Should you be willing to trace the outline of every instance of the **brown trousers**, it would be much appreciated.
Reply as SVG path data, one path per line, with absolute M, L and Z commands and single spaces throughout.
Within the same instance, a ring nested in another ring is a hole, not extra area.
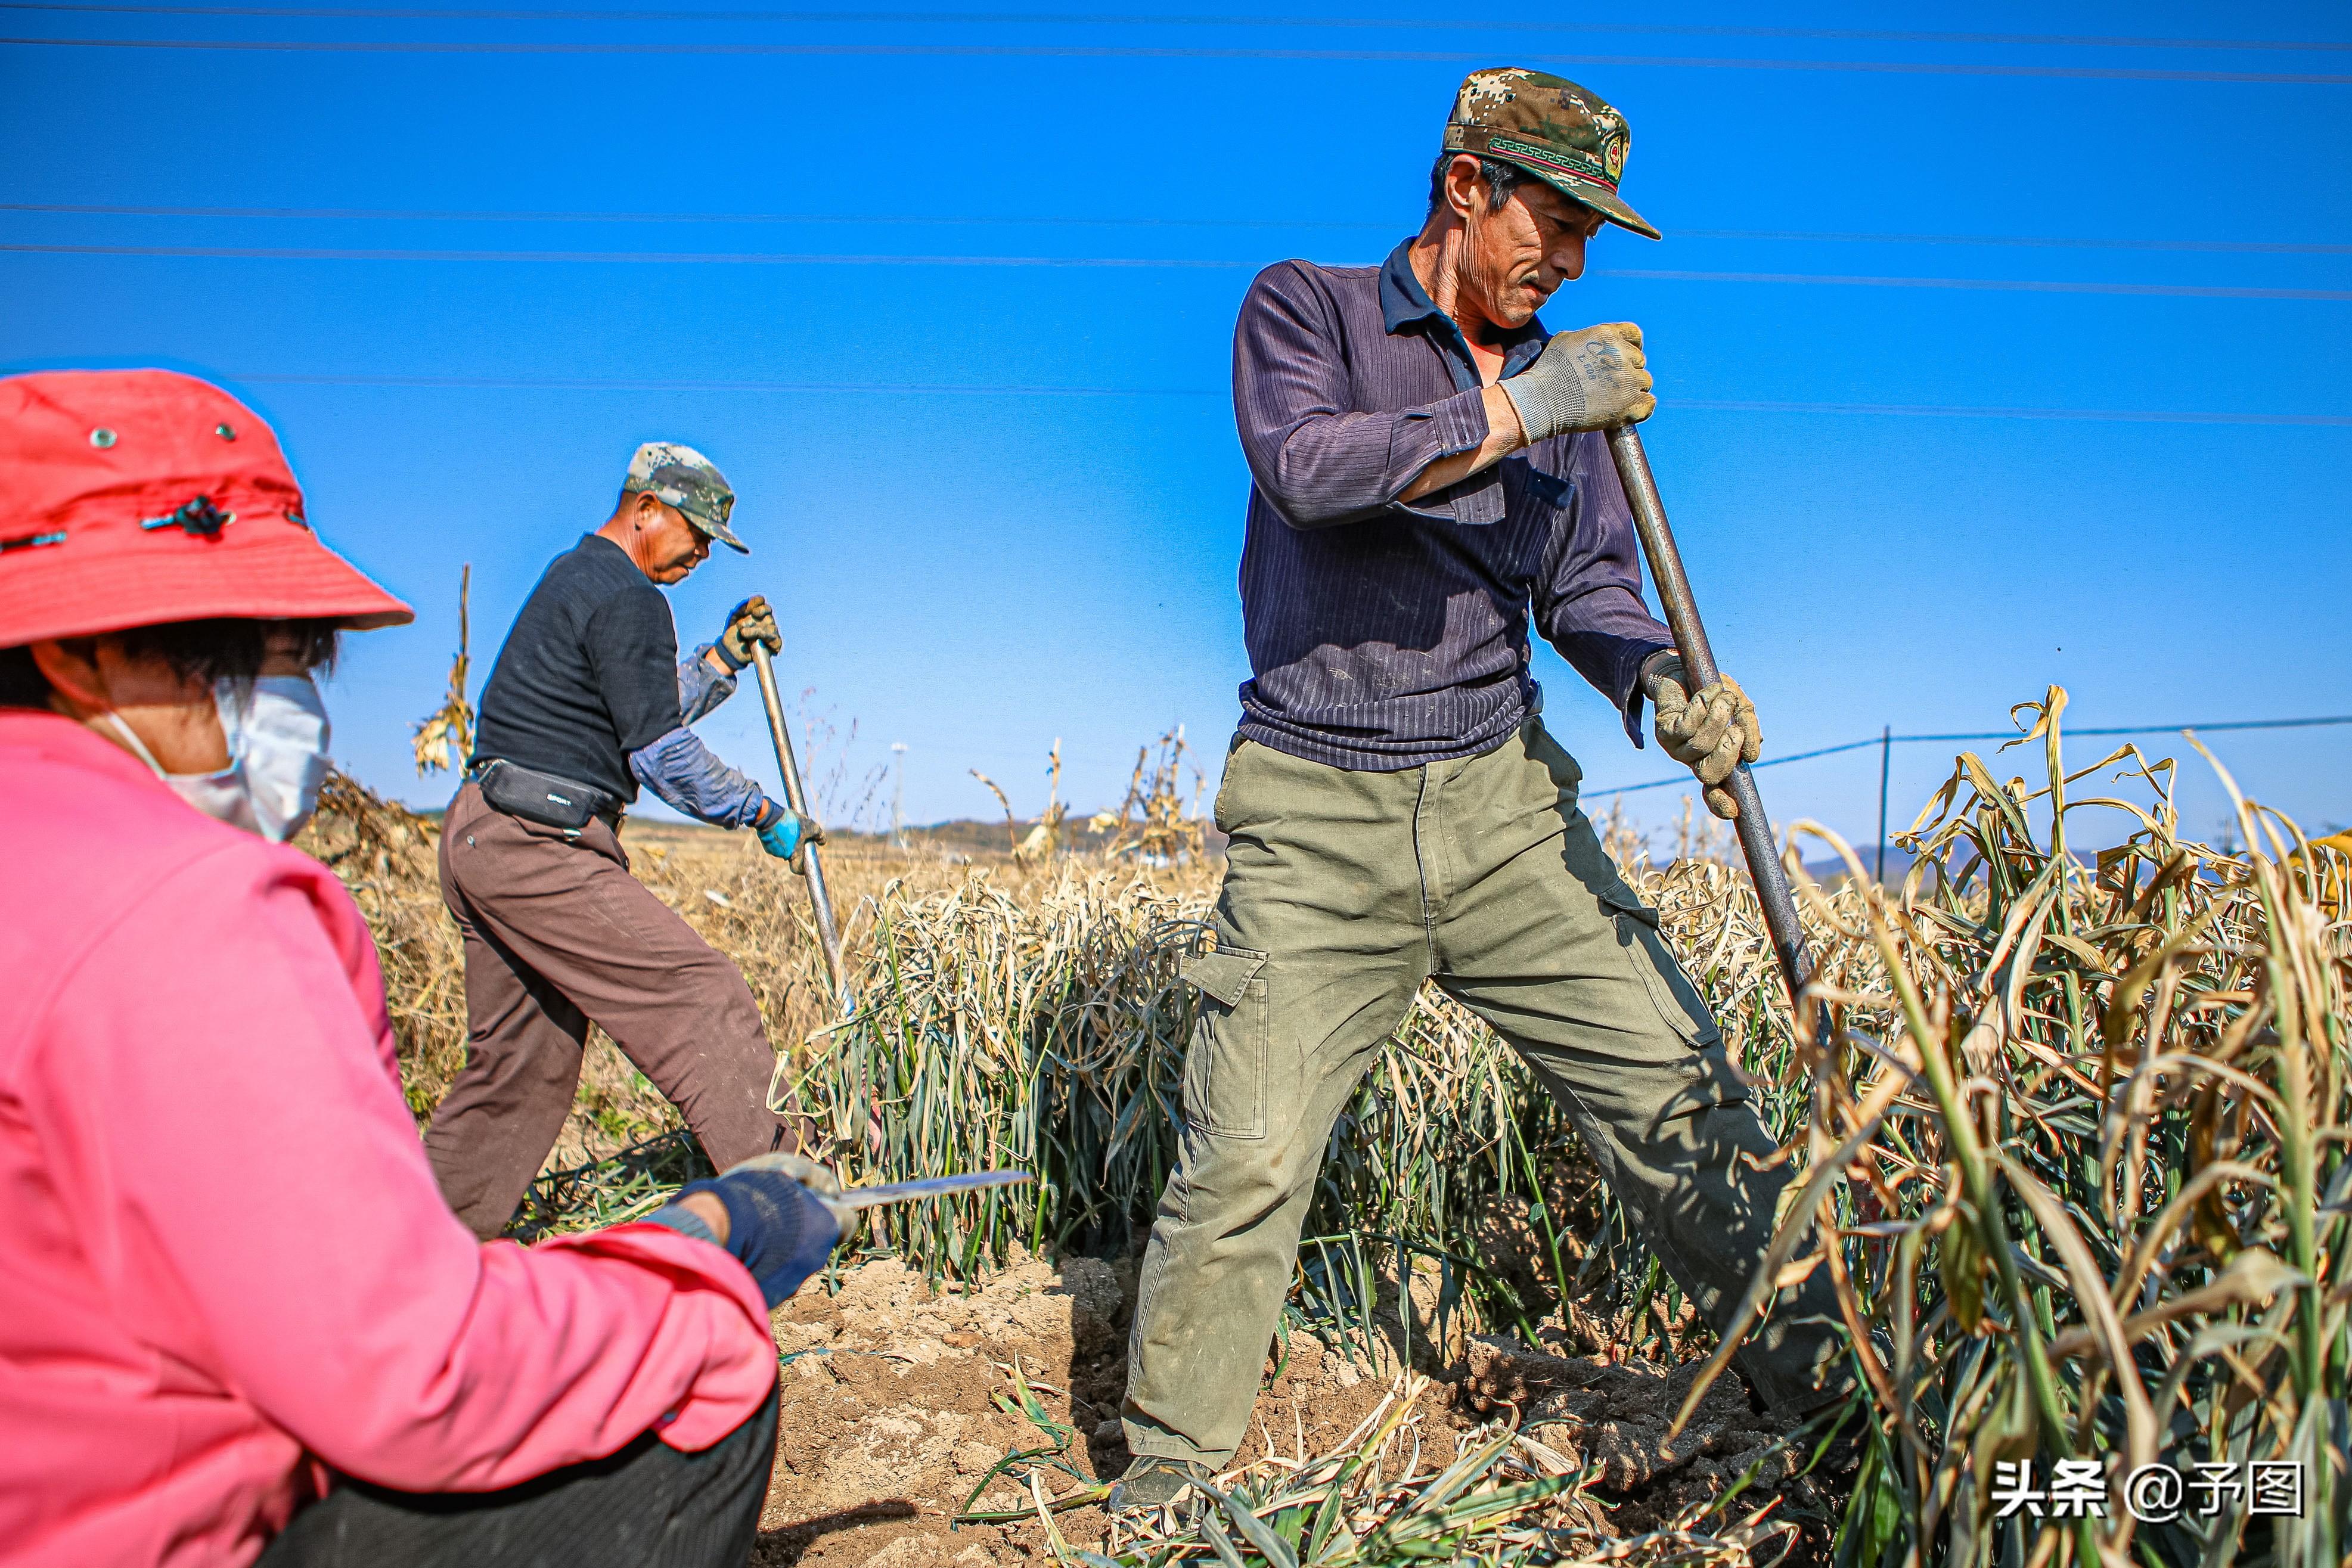
M 424 1142 L 446 1201 L 477 1235 L 488 1239 L 504 1229 L 562 1130 L 573 1103 L 592 1019 L 680 1111 L 717 1169 L 784 1145 L 782 1124 L 764 1103 L 775 1060 L 753 997 L 739 971 L 632 874 L 614 831 L 596 819 L 571 841 L 561 831 L 495 810 L 470 781 L 456 796 L 444 821 L 438 862 L 444 897 L 464 936 L 468 1026 L 468 1059 L 439 1103 Z

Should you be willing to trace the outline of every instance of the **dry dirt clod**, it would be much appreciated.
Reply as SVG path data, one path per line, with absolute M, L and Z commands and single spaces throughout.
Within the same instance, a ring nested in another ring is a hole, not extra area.
M 1113 1479 L 1129 1460 L 1118 1412 L 1125 1384 L 1125 1350 L 1109 1330 L 1130 1313 L 1133 1270 L 1076 1257 L 1057 1266 L 1029 1259 L 964 1294 L 938 1295 L 905 1265 L 881 1259 L 848 1270 L 835 1297 L 814 1285 L 775 1314 L 778 1344 L 809 1349 L 785 1368 L 779 1455 L 755 1565 L 824 1568 L 878 1563 L 907 1568 L 972 1568 L 1053 1560 L 1055 1553 L 1033 1514 L 1015 1523 L 949 1526 L 977 1484 L 1012 1451 L 1054 1448 L 1057 1438 L 1018 1412 L 1012 1374 L 1016 1370 L 1064 1437 L 1035 1472 L 1048 1499 Z M 1475 1336 L 1442 1382 L 1424 1385 L 1419 1406 L 1431 1440 L 1452 1438 L 1510 1410 L 1567 1467 L 1599 1466 L 1597 1490 L 1629 1532 L 1669 1523 L 1679 1509 L 1720 1493 L 1771 1441 L 1731 1380 L 1708 1392 L 1690 1426 L 1670 1441 L 1664 1430 L 1696 1370 L 1554 1354 L 1497 1336 Z M 1238 1463 L 1328 1452 L 1390 1394 L 1392 1384 L 1297 1330 L 1281 1370 L 1261 1394 Z M 1025 1469 L 997 1473 L 973 1507 L 1025 1511 L 1032 1507 Z M 1103 1547 L 1108 1520 L 1093 1505 L 1058 1514 L 1057 1526 L 1073 1547 Z

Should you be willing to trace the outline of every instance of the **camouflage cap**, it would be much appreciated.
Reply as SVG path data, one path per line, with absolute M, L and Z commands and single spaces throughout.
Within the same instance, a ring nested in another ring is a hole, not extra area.
M 632 458 L 622 493 L 648 492 L 682 513 L 701 531 L 747 555 L 750 549 L 730 530 L 729 521 L 736 495 L 716 465 L 693 448 L 677 443 L 654 442 L 642 444 Z
M 1622 114 L 1595 93 L 1561 78 L 1517 67 L 1475 70 L 1464 80 L 1444 133 L 1444 149 L 1497 159 L 1526 170 L 1566 195 L 1599 212 L 1608 220 L 1649 238 L 1661 238 L 1660 232 L 1619 198 L 1618 188 L 1629 148 L 1630 131 Z

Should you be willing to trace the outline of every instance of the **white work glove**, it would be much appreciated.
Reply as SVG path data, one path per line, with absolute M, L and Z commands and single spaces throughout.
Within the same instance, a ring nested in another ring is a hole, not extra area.
M 1723 820 L 1736 820 L 1738 809 L 1728 791 L 1721 787 L 1739 762 L 1753 763 L 1760 758 L 1760 727 L 1753 703 L 1728 675 L 1694 694 L 1680 656 L 1670 651 L 1649 658 L 1641 675 L 1642 689 L 1654 707 L 1654 734 L 1664 750 L 1675 760 L 1690 768 L 1702 784 L 1704 800 L 1711 813 Z
M 1550 337 L 1531 366 L 1497 383 L 1515 406 L 1528 444 L 1565 432 L 1598 430 L 1644 420 L 1654 411 L 1654 382 L 1646 369 L 1640 328 L 1632 322 L 1602 324 Z

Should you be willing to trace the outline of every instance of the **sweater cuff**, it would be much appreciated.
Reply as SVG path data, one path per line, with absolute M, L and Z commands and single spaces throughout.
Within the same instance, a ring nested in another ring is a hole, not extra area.
M 708 1223 L 691 1210 L 673 1201 L 645 1217 L 646 1222 L 664 1226 L 714 1246 L 722 1245 Z
M 1645 743 L 1642 731 L 1642 719 L 1645 700 L 1642 684 L 1642 672 L 1651 658 L 1661 653 L 1670 653 L 1675 651 L 1670 643 L 1639 644 L 1631 660 L 1631 671 L 1622 708 L 1626 732 L 1636 749 L 1645 749 Z

